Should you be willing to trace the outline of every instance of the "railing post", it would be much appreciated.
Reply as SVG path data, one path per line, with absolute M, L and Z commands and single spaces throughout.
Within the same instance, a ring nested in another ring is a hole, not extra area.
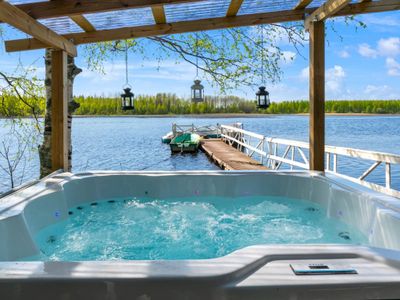
M 265 137 L 264 136 L 261 142 L 261 144 L 259 148 L 261 151 L 265 151 L 264 150 Z M 260 154 L 261 158 L 261 164 L 265 163 L 264 162 L 264 156 Z
M 386 187 L 386 188 L 390 189 L 391 187 L 391 164 L 387 162 L 386 164 L 385 171 Z
M 268 147 L 267 162 L 267 166 L 269 166 L 272 170 L 272 163 L 270 157 L 272 153 L 272 142 L 270 141 L 266 142 L 268 143 Z
M 337 155 L 336 152 L 333 156 L 333 172 L 337 173 Z
M 330 154 L 328 151 L 326 154 L 326 167 L 325 167 L 328 172 L 330 169 Z
M 293 145 L 291 148 L 291 160 L 294 161 L 295 157 L 295 148 Z M 293 166 L 291 163 L 291 170 L 293 170 Z

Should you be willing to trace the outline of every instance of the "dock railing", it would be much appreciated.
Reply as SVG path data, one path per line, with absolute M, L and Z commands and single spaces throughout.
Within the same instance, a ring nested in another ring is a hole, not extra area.
M 326 157 L 325 166 L 325 171 L 334 174 L 372 189 L 386 194 L 400 198 L 400 191 L 393 189 L 392 184 L 392 165 L 400 165 L 400 155 L 365 150 L 325 145 L 325 152 Z M 291 169 L 296 168 L 305 169 L 309 169 L 309 144 L 306 142 L 277 138 L 267 137 L 234 126 L 220 125 L 221 137 L 224 141 L 253 158 L 257 155 L 260 162 L 273 170 L 279 170 L 283 165 L 287 166 Z M 363 173 L 358 177 L 349 176 L 339 172 L 339 156 L 356 159 L 361 170 L 366 165 L 367 167 Z M 373 173 L 380 165 L 384 165 L 385 170 L 384 174 L 385 182 L 383 185 L 368 181 L 367 177 Z
M 196 126 L 193 124 L 185 125 L 173 123 L 172 128 L 173 136 L 176 136 L 185 133 L 196 133 L 200 135 L 220 134 L 219 133 L 219 126 L 205 125 L 200 126 Z

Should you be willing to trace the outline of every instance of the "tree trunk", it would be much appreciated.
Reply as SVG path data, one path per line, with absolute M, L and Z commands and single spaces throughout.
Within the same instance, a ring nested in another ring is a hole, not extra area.
M 46 105 L 45 124 L 43 142 L 39 147 L 40 169 L 40 176 L 43 177 L 48 175 L 53 172 L 51 154 L 51 135 L 52 131 L 51 122 L 51 106 L 52 102 L 51 79 L 52 75 L 51 56 L 52 50 L 47 48 L 45 56 L 45 69 L 46 67 L 45 76 L 46 100 Z M 75 65 L 73 57 L 68 57 L 68 69 L 67 73 L 68 85 L 67 84 L 68 92 L 68 148 L 69 146 L 68 156 L 70 169 L 64 171 L 71 171 L 71 160 L 72 150 L 71 133 L 72 113 L 79 107 L 79 103 L 75 102 L 73 96 L 73 84 L 75 77 L 83 71 Z

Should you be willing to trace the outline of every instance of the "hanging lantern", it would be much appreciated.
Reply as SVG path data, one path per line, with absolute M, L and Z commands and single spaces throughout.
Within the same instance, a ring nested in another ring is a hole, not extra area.
M 256 94 L 257 104 L 257 108 L 266 109 L 270 106 L 269 92 L 267 91 L 265 86 L 260 86 L 259 89 Z
M 123 89 L 125 93 L 121 94 L 122 108 L 123 111 L 130 110 L 134 110 L 134 95 L 131 91 L 131 87 L 127 87 Z
M 131 91 L 131 86 L 129 85 L 128 70 L 128 44 L 129 43 L 125 42 L 125 76 L 126 81 L 123 89 L 124 93 L 122 94 L 121 95 L 122 109 L 123 111 L 130 110 L 134 110 L 134 95 Z
M 257 108 L 262 109 L 266 109 L 270 106 L 270 102 L 269 93 L 266 89 L 267 88 L 263 85 L 259 87 L 259 89 L 256 94 L 257 106 Z M 261 84 L 264 84 L 265 79 L 264 74 L 264 66 L 265 62 L 264 51 L 264 26 L 261 26 L 261 78 Z
M 194 79 L 194 84 L 191 86 L 192 102 L 196 103 L 205 101 L 204 100 L 204 86 L 202 85 L 200 80 L 196 79 L 195 81 Z

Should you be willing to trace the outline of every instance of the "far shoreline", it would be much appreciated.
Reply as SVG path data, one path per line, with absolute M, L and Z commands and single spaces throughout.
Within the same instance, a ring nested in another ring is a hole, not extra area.
M 309 113 L 289 114 L 259 114 L 255 113 L 251 114 L 239 113 L 217 113 L 215 114 L 184 114 L 180 115 L 176 114 L 150 115 L 73 115 L 73 118 L 104 118 L 108 117 L 113 118 L 173 118 L 229 118 L 268 118 L 278 116 L 309 116 Z M 359 113 L 326 113 L 325 116 L 372 116 L 386 116 L 391 117 L 400 116 L 400 113 L 398 114 Z
M 309 116 L 309 113 L 285 114 L 266 114 L 252 113 L 248 114 L 244 113 L 217 113 L 213 114 L 184 114 L 180 115 L 176 114 L 149 115 L 86 115 L 72 115 L 73 118 L 80 118 L 84 119 L 87 118 L 178 118 L 184 118 L 203 119 L 208 118 L 213 119 L 224 118 L 228 119 L 229 118 L 270 118 L 282 116 Z M 359 113 L 324 113 L 328 117 L 375 117 L 379 116 L 384 117 L 395 117 L 400 116 L 400 114 Z M 14 116 L 12 118 L 30 119 L 34 117 L 22 117 Z M 9 117 L 0 116 L 0 119 L 12 119 Z M 43 115 L 38 118 L 42 119 Z

